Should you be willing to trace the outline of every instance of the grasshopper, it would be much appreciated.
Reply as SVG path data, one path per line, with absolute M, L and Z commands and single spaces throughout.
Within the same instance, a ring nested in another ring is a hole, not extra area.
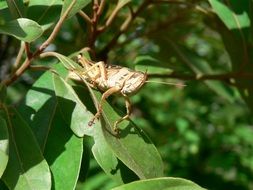
M 102 112 L 102 105 L 106 98 L 114 94 L 118 94 L 124 97 L 125 101 L 126 111 L 126 115 L 116 121 L 113 126 L 114 131 L 118 131 L 117 126 L 120 122 L 129 118 L 131 113 L 131 104 L 129 96 L 134 94 L 138 92 L 141 87 L 143 86 L 147 79 L 147 74 L 139 71 L 135 71 L 128 68 L 114 65 L 106 65 L 103 61 L 95 62 L 89 60 L 80 54 L 78 56 L 78 63 L 82 66 L 83 70 L 79 71 L 74 70 L 70 72 L 68 77 L 75 80 L 83 80 L 87 81 L 92 88 L 96 88 L 103 92 L 102 97 L 98 105 L 97 112 L 89 123 L 90 126 L 94 123 L 95 119 L 99 119 Z

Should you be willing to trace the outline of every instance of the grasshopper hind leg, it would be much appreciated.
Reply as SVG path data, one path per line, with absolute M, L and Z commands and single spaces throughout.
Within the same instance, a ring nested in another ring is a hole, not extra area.
M 125 103 L 127 114 L 121 118 L 116 121 L 115 122 L 113 127 L 114 131 L 118 133 L 118 127 L 117 129 L 118 124 L 125 120 L 129 119 L 131 112 L 131 103 L 129 97 L 125 95 L 122 96 L 125 98 Z
M 103 93 L 102 97 L 98 106 L 98 108 L 97 112 L 94 117 L 90 120 L 88 125 L 90 126 L 93 125 L 95 120 L 99 118 L 102 112 L 102 105 L 106 98 L 107 98 L 111 95 L 115 93 L 121 92 L 119 91 L 122 90 L 118 87 L 114 87 L 107 90 L 107 91 Z M 125 95 L 122 96 L 125 98 L 125 102 L 127 114 L 121 118 L 115 121 L 114 125 L 113 126 L 113 130 L 117 133 L 119 133 L 119 131 L 117 127 L 121 122 L 127 119 L 129 119 L 131 112 L 131 103 L 129 97 Z

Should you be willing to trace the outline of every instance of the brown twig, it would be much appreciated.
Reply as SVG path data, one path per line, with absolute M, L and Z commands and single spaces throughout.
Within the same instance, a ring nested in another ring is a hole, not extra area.
M 67 17 L 70 11 L 76 2 L 76 0 L 73 0 L 70 5 L 67 9 L 63 15 L 59 20 L 54 28 L 52 32 L 45 42 L 41 45 L 37 51 L 33 56 L 36 56 L 45 50 L 48 45 L 54 40 L 60 29 L 64 21 Z
M 32 52 L 30 50 L 30 43 L 26 42 L 25 43 L 25 48 L 26 56 L 30 59 L 32 56 Z
M 15 73 L 15 72 L 19 67 L 21 63 L 22 56 L 25 50 L 25 43 L 23 42 L 21 42 L 20 48 L 18 53 L 14 64 L 11 71 L 11 74 Z
M 9 85 L 18 79 L 30 65 L 32 59 L 30 59 L 26 58 L 24 62 L 16 71 L 10 78 L 3 81 L 2 83 L 6 85 L 7 86 Z
M 122 7 L 120 7 L 117 5 L 112 12 L 109 17 L 106 21 L 105 25 L 98 28 L 100 29 L 97 29 L 101 32 L 108 28 L 112 23 L 113 21 L 116 17 L 121 8 Z
M 121 25 L 120 29 L 114 36 L 108 44 L 103 48 L 99 54 L 103 59 L 106 59 L 108 52 L 115 46 L 117 42 L 119 37 L 128 29 L 130 25 L 137 16 L 151 3 L 151 0 L 145 0 L 139 7 L 135 12 L 132 12 L 131 10 L 130 14 L 123 24 Z
M 16 72 L 11 75 L 11 77 L 1 82 L 7 86 L 11 84 L 15 81 L 31 66 L 31 62 L 41 54 L 50 43 L 54 40 L 60 29 L 62 25 L 64 20 L 65 20 L 69 13 L 76 1 L 77 0 L 73 0 L 72 2 L 63 15 L 59 20 L 56 25 L 52 32 L 46 41 L 32 54 L 30 52 L 29 44 L 27 43 L 25 43 L 25 48 L 27 56 L 24 62 L 16 71 Z
M 78 12 L 78 13 L 88 24 L 92 24 L 92 20 L 91 19 L 85 12 L 81 11 Z
M 101 15 L 103 11 L 105 6 L 106 0 L 101 0 L 101 2 L 98 9 L 97 14 L 98 16 L 102 16 Z
M 99 5 L 97 0 L 94 0 L 93 3 L 92 9 L 93 9 L 91 21 L 91 24 L 89 25 L 88 32 L 88 47 L 92 49 L 94 49 L 96 39 L 98 34 L 97 30 L 97 26 L 99 15 L 97 14 L 99 9 Z
M 41 65 L 30 65 L 29 69 L 32 70 L 36 71 L 40 71 L 51 70 L 52 68 L 47 66 Z
M 57 71 L 54 69 L 50 67 L 42 65 L 38 65 L 34 66 L 36 65 L 31 65 L 30 68 L 31 70 L 38 71 L 50 71 L 55 74 L 59 75 Z
M 94 0 L 93 3 L 93 11 L 91 21 L 89 24 L 88 31 L 88 46 L 89 48 L 94 50 L 95 42 L 98 36 L 102 31 L 99 29 L 98 28 L 98 24 L 100 16 L 101 16 L 105 6 L 106 2 L 106 0 L 101 0 L 100 5 L 98 1 L 99 0 Z

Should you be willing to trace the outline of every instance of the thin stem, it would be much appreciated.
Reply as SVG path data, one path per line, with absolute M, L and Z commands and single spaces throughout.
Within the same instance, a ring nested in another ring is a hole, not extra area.
M 38 65 L 34 66 L 36 65 L 31 65 L 30 68 L 31 70 L 38 71 L 51 71 L 53 73 L 58 75 L 57 71 L 54 69 L 50 67 L 41 65 Z
M 48 47 L 49 44 L 54 40 L 60 29 L 64 21 L 67 17 L 72 8 L 76 2 L 76 0 L 73 0 L 70 5 L 67 9 L 63 15 L 59 20 L 56 25 L 53 31 L 45 42 L 40 46 L 38 50 L 35 54 L 34 56 L 36 56 L 42 52 L 43 52 L 46 47 Z
M 88 31 L 89 29 L 88 34 L 88 47 L 92 49 L 94 49 L 95 43 L 96 38 L 98 34 L 97 33 L 97 28 L 98 18 L 99 16 L 97 14 L 98 8 L 99 10 L 99 5 L 97 0 L 94 0 L 93 3 L 93 8 L 92 6 L 93 10 L 92 19 L 91 18 L 92 23 L 89 26 Z
M 38 71 L 44 71 L 47 70 L 45 71 L 50 70 L 53 68 L 47 66 L 41 65 L 31 65 L 29 69 L 31 70 Z
M 91 19 L 87 14 L 82 11 L 79 11 L 78 13 L 88 24 L 92 24 L 92 20 Z
M 102 13 L 102 11 L 103 11 L 105 6 L 106 0 L 101 0 L 101 2 L 99 6 L 99 8 L 97 12 L 97 14 L 99 17 Z
M 62 25 L 64 20 L 65 20 L 69 13 L 76 1 L 77 0 L 73 0 L 68 8 L 61 18 L 60 18 L 52 32 L 46 41 L 39 47 L 35 53 L 30 55 L 30 52 L 29 43 L 25 43 L 25 48 L 27 56 L 23 64 L 17 69 L 15 73 L 11 75 L 11 77 L 1 82 L 7 86 L 11 84 L 15 81 L 31 66 L 31 62 L 44 51 L 47 46 L 52 42 L 58 33 Z
M 30 50 L 30 43 L 26 42 L 25 43 L 25 50 L 26 54 L 29 59 L 31 58 L 32 54 Z
M 119 9 L 118 4 L 110 15 L 105 24 L 105 26 L 106 28 L 111 25 L 111 24 L 116 17 L 116 16 L 120 10 L 120 7 Z
M 12 68 L 11 74 L 13 74 L 17 69 L 17 67 L 18 69 L 21 63 L 22 56 L 25 50 L 25 44 L 22 40 L 21 43 L 20 48 L 18 53 L 14 64 Z
M 32 59 L 26 58 L 24 62 L 16 71 L 11 77 L 11 78 L 4 80 L 5 81 L 1 82 L 7 86 L 14 82 L 15 81 L 29 68 L 30 64 L 33 59 L 32 57 Z
M 44 52 L 40 54 L 40 58 L 51 57 L 52 57 L 52 56 L 57 58 L 57 54 L 59 53 L 54 52 L 46 51 L 48 52 Z
M 120 29 L 114 36 L 111 40 L 103 49 L 100 53 L 100 55 L 102 58 L 106 58 L 106 56 L 111 49 L 115 46 L 119 37 L 128 29 L 130 25 L 137 16 L 151 3 L 151 0 L 145 0 L 139 7 L 135 12 L 131 12 L 127 19 L 125 21 L 121 26 Z

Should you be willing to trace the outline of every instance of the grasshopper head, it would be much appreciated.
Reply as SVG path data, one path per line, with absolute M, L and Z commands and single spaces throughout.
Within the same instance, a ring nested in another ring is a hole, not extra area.
M 124 85 L 121 91 L 123 94 L 128 95 L 132 95 L 138 92 L 141 87 L 143 86 L 147 79 L 147 73 L 145 72 L 146 73 L 135 71 L 134 70 L 131 76 L 128 80 L 126 80 Z

